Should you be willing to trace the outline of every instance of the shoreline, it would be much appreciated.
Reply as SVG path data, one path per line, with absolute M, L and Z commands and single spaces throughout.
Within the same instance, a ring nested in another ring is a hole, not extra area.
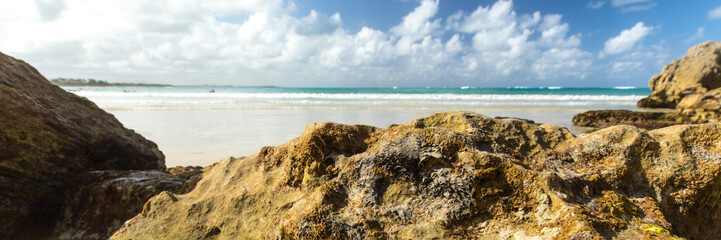
M 333 122 L 345 124 L 359 124 L 382 128 L 395 124 L 403 124 L 414 119 L 428 116 L 442 111 L 407 110 L 403 111 L 381 110 L 282 110 L 211 110 L 175 111 L 108 111 L 120 120 L 128 128 L 132 129 L 155 142 L 166 156 L 167 167 L 178 166 L 205 166 L 226 158 L 252 155 L 265 146 L 275 146 L 280 145 L 298 136 L 308 124 L 323 122 Z M 528 119 L 538 123 L 547 123 L 567 128 L 576 135 L 583 133 L 588 129 L 572 126 L 571 119 L 574 113 L 537 113 L 532 116 L 523 112 L 478 112 L 490 117 L 506 117 Z M 155 121 L 159 121 L 164 124 L 156 124 Z
M 298 136 L 306 125 L 317 122 L 335 122 L 345 124 L 362 124 L 382 128 L 392 124 L 400 124 L 436 113 L 462 110 L 475 112 L 491 117 L 509 117 L 525 119 L 566 127 L 575 134 L 582 134 L 588 129 L 574 127 L 571 120 L 574 114 L 589 110 L 602 108 L 638 110 L 633 102 L 641 97 L 639 90 L 591 89 L 580 90 L 580 94 L 596 94 L 592 95 L 547 95 L 551 93 L 572 94 L 579 92 L 573 90 L 486 89 L 479 93 L 458 89 L 416 89 L 412 91 L 392 89 L 305 89 L 303 94 L 296 88 L 250 89 L 239 88 L 219 89 L 210 94 L 207 87 L 180 87 L 164 88 L 142 87 L 125 93 L 120 86 L 99 89 L 87 88 L 73 93 L 87 98 L 122 121 L 124 125 L 152 139 L 166 155 L 168 166 L 206 165 L 231 156 L 246 156 L 256 153 L 261 147 L 279 145 Z M 608 93 L 628 95 L 603 95 Z M 70 91 L 78 88 L 63 88 Z

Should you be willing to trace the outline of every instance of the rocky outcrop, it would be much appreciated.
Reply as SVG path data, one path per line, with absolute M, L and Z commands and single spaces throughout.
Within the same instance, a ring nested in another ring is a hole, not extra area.
M 640 100 L 636 105 L 646 108 L 660 108 L 675 109 L 674 112 L 667 111 L 661 112 L 636 112 L 616 110 L 598 110 L 581 113 L 574 116 L 573 123 L 577 126 L 597 128 L 622 124 L 627 124 L 650 130 L 671 125 L 721 122 L 721 42 L 708 41 L 691 48 L 686 56 L 667 65 L 660 74 L 653 77 L 648 83 L 653 92 L 647 97 Z
M 104 170 L 165 170 L 164 157 L 154 143 L 127 129 L 111 115 L 95 106 L 92 102 L 65 91 L 47 81 L 37 70 L 22 61 L 0 53 L 0 239 L 11 239 L 26 238 L 35 239 L 47 237 L 51 233 L 65 202 L 65 193 L 70 187 L 78 184 L 76 175 L 89 171 Z
M 712 110 L 718 110 L 719 106 L 718 97 L 721 89 L 721 42 L 707 41 L 691 48 L 683 58 L 674 61 L 667 65 L 660 74 L 653 77 L 649 82 L 649 86 L 653 92 L 650 96 L 639 101 L 637 106 L 652 108 L 709 108 Z
M 713 239 L 721 234 L 721 200 L 721 124 L 675 126 L 647 132 L 631 126 L 617 126 L 576 137 L 564 128 L 516 119 L 494 119 L 465 111 L 438 114 L 382 129 L 367 126 L 326 123 L 308 125 L 301 136 L 281 146 L 264 148 L 250 157 L 226 159 L 206 169 L 195 189 L 186 194 L 162 193 L 150 199 L 139 215 L 125 223 L 110 239 L 503 239 L 674 239 L 681 237 L 692 239 Z

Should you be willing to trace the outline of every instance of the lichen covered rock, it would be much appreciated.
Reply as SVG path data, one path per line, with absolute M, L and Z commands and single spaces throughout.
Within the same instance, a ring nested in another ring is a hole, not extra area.
M 130 220 L 113 235 L 112 239 L 229 239 L 240 238 L 263 239 L 525 239 L 674 239 L 679 236 L 694 239 L 711 239 L 721 233 L 721 227 L 712 222 L 720 220 L 721 210 L 718 205 L 721 161 L 721 128 L 714 124 L 670 127 L 648 132 L 631 126 L 612 127 L 577 138 L 564 128 L 516 119 L 495 119 L 467 112 L 438 114 L 383 129 L 327 123 L 309 125 L 301 136 L 281 146 L 264 148 L 250 157 L 227 159 L 207 168 L 194 190 L 184 195 L 165 192 L 154 197 L 147 202 L 141 214 Z
M 52 226 L 59 215 L 67 187 L 73 185 L 73 176 L 78 173 L 97 170 L 165 170 L 164 157 L 155 144 L 132 131 L 124 128 L 120 122 L 88 100 L 67 92 L 49 82 L 31 66 L 24 62 L 0 53 L 0 193 L 0 239 L 28 238 L 33 239 L 45 237 L 52 232 Z

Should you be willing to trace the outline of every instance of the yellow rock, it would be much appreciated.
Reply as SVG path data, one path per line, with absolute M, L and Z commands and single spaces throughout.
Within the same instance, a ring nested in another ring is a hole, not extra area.
M 534 239 L 673 239 L 680 237 L 695 239 L 712 239 L 721 234 L 719 197 L 721 192 L 721 128 L 714 124 L 678 126 L 648 131 L 629 126 L 612 127 L 576 138 L 564 128 L 517 119 L 498 119 L 468 112 L 441 113 L 384 129 L 327 123 L 309 125 L 301 136 L 281 146 L 264 148 L 255 155 L 239 159 L 227 159 L 206 170 L 195 189 L 184 195 L 167 196 L 159 195 L 150 200 L 142 214 L 127 222 L 112 238 L 117 239 L 495 239 L 523 238 Z

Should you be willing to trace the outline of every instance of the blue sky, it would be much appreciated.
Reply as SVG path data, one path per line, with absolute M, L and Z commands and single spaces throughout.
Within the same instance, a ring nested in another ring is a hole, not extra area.
M 152 82 L 178 84 L 267 85 L 308 87 L 455 87 L 556 86 L 579 87 L 647 86 L 648 80 L 669 62 L 682 56 L 692 46 L 706 40 L 721 41 L 721 1 L 666 1 L 644 0 L 566 1 L 369 0 L 365 1 L 299 0 L 263 0 L 229 1 L 172 0 L 158 1 L 110 0 L 104 1 L 76 0 L 54 1 L 50 0 L 18 1 L 0 0 L 0 51 L 25 60 L 37 67 L 47 78 L 60 77 L 98 78 L 114 82 Z
M 696 1 L 640 1 L 634 4 L 613 7 L 610 0 L 602 1 L 581 1 L 561 0 L 527 1 L 513 1 L 515 11 L 519 14 L 531 14 L 537 11 L 545 14 L 554 13 L 563 15 L 564 21 L 570 24 L 571 32 L 583 33 L 583 48 L 590 51 L 601 51 L 606 40 L 639 22 L 643 22 L 647 25 L 657 27 L 657 31 L 647 36 L 645 42 L 652 43 L 666 40 L 674 57 L 681 56 L 687 51 L 689 47 L 701 41 L 710 40 L 721 41 L 721 19 L 712 20 L 707 17 L 708 11 L 721 6 L 721 2 L 712 0 Z M 366 26 L 386 31 L 399 22 L 402 17 L 419 5 L 416 1 L 402 0 L 337 1 L 331 0 L 311 0 L 298 2 L 298 17 L 314 9 L 319 12 L 332 13 L 339 12 L 344 19 L 344 27 L 352 31 L 359 31 L 361 27 Z M 471 12 L 480 6 L 487 6 L 497 2 L 488 0 L 480 1 L 452 0 L 450 1 L 440 1 L 437 17 L 444 18 L 459 11 Z M 696 35 L 698 28 L 705 28 L 703 37 L 694 41 L 686 42 L 690 37 Z M 645 10 L 628 11 L 624 9 L 635 6 L 650 7 Z M 601 5 L 595 10 L 589 6 L 595 3 Z

